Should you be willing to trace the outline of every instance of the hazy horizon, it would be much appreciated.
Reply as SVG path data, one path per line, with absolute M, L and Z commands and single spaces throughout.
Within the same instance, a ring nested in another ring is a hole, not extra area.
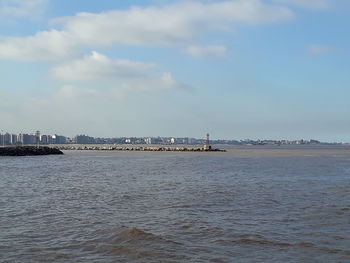
M 206 134 L 203 134 L 203 136 L 196 137 L 183 135 L 184 136 L 161 135 L 141 135 L 137 136 L 129 135 L 123 135 L 103 136 L 85 133 L 77 133 L 73 135 L 62 134 L 54 132 L 40 131 L 40 135 L 55 135 L 64 136 L 68 138 L 74 138 L 80 135 L 84 135 L 96 138 L 155 138 L 159 137 L 164 138 L 186 138 L 201 139 L 206 140 Z M 216 137 L 214 132 L 214 135 L 210 134 L 210 140 L 223 140 L 242 141 L 246 140 L 261 141 L 269 141 L 267 140 L 276 141 L 281 141 L 285 140 L 289 141 L 310 140 L 316 140 L 322 143 L 350 143 L 346 141 L 326 140 L 321 140 L 318 138 L 312 138 L 314 137 L 308 138 L 303 137 L 297 138 L 275 138 L 269 137 L 261 138 L 255 137 L 247 138 L 249 137 L 244 138 L 240 138 L 230 137 L 224 138 Z M 15 132 L 3 130 L 0 130 L 0 135 L 5 133 L 14 134 L 30 134 L 35 135 L 36 131 L 32 131 L 28 132 L 27 131 Z

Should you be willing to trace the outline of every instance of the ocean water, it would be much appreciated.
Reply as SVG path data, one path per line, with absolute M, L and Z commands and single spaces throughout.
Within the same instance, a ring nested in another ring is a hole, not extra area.
M 62 156 L 28 157 L 0 157 L 0 263 L 58 262 L 242 262 L 350 262 L 350 147 L 303 148 L 245 147 L 222 153 L 204 153 L 68 151 Z

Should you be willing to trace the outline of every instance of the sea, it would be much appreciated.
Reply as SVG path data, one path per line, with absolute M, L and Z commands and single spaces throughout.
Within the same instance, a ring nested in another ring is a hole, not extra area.
M 283 262 L 350 262 L 350 146 L 226 146 L 227 152 L 140 152 L 94 151 L 65 151 L 63 156 L 0 157 L 0 263 L 70 262 L 99 263 L 129 262 L 133 263 L 150 262 L 168 263 L 183 262 L 249 263 L 264 262 L 270 263 Z

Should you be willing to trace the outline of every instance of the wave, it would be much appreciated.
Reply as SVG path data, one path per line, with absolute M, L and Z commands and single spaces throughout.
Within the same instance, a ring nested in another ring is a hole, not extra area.
M 325 247 L 322 247 L 320 250 L 329 254 L 339 254 L 347 256 L 350 256 L 350 251 L 348 250 L 337 249 L 333 249 Z
M 261 239 L 244 238 L 237 240 L 233 241 L 233 243 L 243 244 L 254 245 L 268 245 L 284 247 L 292 246 L 292 244 L 284 242 L 273 241 Z
M 177 252 L 182 250 L 179 243 L 168 240 L 162 237 L 142 230 L 134 227 L 120 227 L 112 229 L 99 231 L 95 233 L 93 239 L 83 244 L 83 250 L 106 255 L 114 256 L 119 258 L 136 260 L 139 259 L 145 260 L 145 259 L 157 262 L 173 262 L 170 260 L 185 260 L 184 256 L 179 255 Z
M 108 238 L 110 242 L 115 244 L 124 243 L 129 243 L 140 242 L 151 241 L 162 240 L 162 238 L 150 233 L 145 232 L 137 228 L 133 227 L 121 227 L 116 229 L 115 229 Z

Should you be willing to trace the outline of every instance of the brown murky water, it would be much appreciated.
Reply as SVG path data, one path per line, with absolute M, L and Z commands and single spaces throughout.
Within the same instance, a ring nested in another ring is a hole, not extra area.
M 115 152 L 67 152 L 64 156 L 0 158 L 0 262 L 194 262 L 350 262 L 350 147 L 336 147 L 296 148 L 257 147 L 233 149 L 226 153 L 151 153 Z

